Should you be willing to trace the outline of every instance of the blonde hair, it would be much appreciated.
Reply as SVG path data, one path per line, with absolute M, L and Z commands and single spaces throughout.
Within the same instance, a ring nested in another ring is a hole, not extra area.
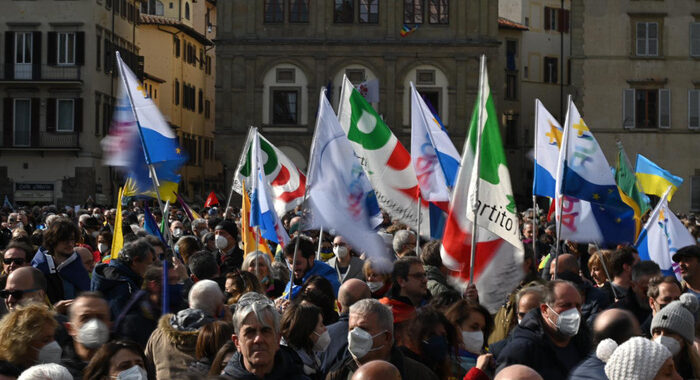
M 0 360 L 5 360 L 15 364 L 22 363 L 31 348 L 28 344 L 39 337 L 46 325 L 56 328 L 58 324 L 54 318 L 54 313 L 49 310 L 45 305 L 37 304 L 32 304 L 20 308 L 8 314 L 0 320 Z
M 593 267 L 600 267 L 601 269 L 606 268 L 611 271 L 610 255 L 611 257 L 612 251 L 610 250 L 599 250 L 594 252 L 594 254 L 589 257 L 587 264 L 589 271 L 593 271 Z M 607 271 L 603 273 L 608 281 L 612 280 L 607 277 Z M 601 257 L 602 257 L 604 261 L 601 261 Z

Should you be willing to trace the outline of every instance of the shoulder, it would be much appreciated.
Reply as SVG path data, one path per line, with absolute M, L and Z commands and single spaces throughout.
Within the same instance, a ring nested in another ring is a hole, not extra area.
M 403 373 L 406 380 L 414 379 L 418 379 L 422 380 L 426 379 L 431 380 L 437 380 L 438 378 L 436 374 L 423 364 L 419 362 L 405 356 L 403 358 Z

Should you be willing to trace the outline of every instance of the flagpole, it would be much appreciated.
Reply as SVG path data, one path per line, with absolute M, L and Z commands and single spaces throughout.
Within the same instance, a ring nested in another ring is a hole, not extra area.
M 259 228 L 257 225 L 254 229 L 255 239 L 255 253 L 257 256 L 257 254 L 259 250 Z M 259 274 L 259 272 L 257 258 L 256 257 L 255 270 L 255 274 L 257 278 Z
M 476 175 L 474 194 L 472 207 L 473 217 L 473 227 L 471 241 L 469 285 L 470 287 L 474 282 L 474 270 L 476 250 L 478 226 L 477 222 L 478 214 L 479 185 L 481 145 L 481 141 L 482 135 L 481 131 L 483 122 L 483 112 L 485 107 L 485 103 L 484 84 L 485 80 L 484 76 L 486 61 L 486 57 L 482 53 L 480 60 L 480 74 L 478 95 L 479 97 L 479 107 L 477 123 L 477 133 L 475 169 L 475 177 Z
M 417 230 L 416 243 L 415 252 L 417 257 L 420 257 L 420 244 L 421 222 L 421 196 L 420 189 L 418 186 L 417 209 Z
M 323 233 L 323 227 L 320 228 L 320 229 L 316 257 L 317 260 L 321 260 L 321 253 L 320 255 L 322 245 Z
M 613 294 L 614 298 L 617 299 L 617 295 L 614 286 L 612 286 L 612 278 L 609 273 L 607 266 L 605 263 L 604 257 L 600 251 L 600 250 L 599 246 L 597 242 L 593 242 L 596 248 L 596 255 L 598 255 L 606 275 L 608 279 L 611 283 L 611 287 Z
M 230 205 L 234 191 L 235 187 L 235 183 L 237 174 L 237 169 L 241 167 L 241 166 L 246 160 L 247 155 L 245 149 L 250 146 L 251 136 L 251 131 L 255 128 L 251 126 L 247 135 L 246 140 L 243 147 L 243 151 L 240 156 L 238 166 L 234 170 L 231 187 L 226 204 L 226 207 L 224 211 L 226 211 Z
M 534 175 L 533 178 L 533 192 L 532 196 L 533 206 L 533 240 L 532 244 L 533 248 L 533 256 L 536 263 L 538 259 L 536 244 L 537 239 L 536 239 L 538 228 L 537 229 L 538 219 L 537 210 L 536 195 L 534 191 Z M 538 113 L 539 108 L 536 99 L 535 104 L 535 125 L 534 142 L 534 146 L 535 172 L 536 170 L 537 155 L 538 127 L 539 122 Z
M 558 226 L 556 231 L 555 258 L 555 272 L 552 277 L 555 279 L 557 278 L 558 265 L 558 258 L 560 247 L 561 227 L 562 223 L 563 215 L 561 215 L 562 211 L 563 199 L 563 194 L 558 194 L 558 190 L 554 194 L 559 196 L 558 202 L 559 218 L 557 222 Z M 564 133 L 566 136 L 562 149 L 564 149 L 564 159 L 562 163 L 565 166 L 567 158 L 569 138 L 568 139 L 569 130 L 569 114 L 568 109 L 564 126 Z M 569 95 L 567 104 L 569 110 L 571 106 L 571 95 Z M 563 172 L 566 168 L 564 167 L 561 168 L 562 173 L 558 173 L 558 177 L 563 177 Z M 557 187 L 561 186 L 557 183 Z M 563 178 L 560 179 L 563 181 Z

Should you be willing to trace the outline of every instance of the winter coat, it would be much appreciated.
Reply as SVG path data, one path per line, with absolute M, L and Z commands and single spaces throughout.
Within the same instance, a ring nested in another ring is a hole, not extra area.
M 531 276 L 522 282 L 508 297 L 505 304 L 501 306 L 494 317 L 494 328 L 488 339 L 489 346 L 496 342 L 506 339 L 517 323 L 517 306 L 515 303 L 516 296 L 519 291 L 525 287 L 535 286 L 546 283 L 545 281 L 535 277 Z
M 307 279 L 313 275 L 318 275 L 323 277 L 327 279 L 331 284 L 333 288 L 335 297 L 337 298 L 338 292 L 340 285 L 337 274 L 336 270 L 325 263 L 316 259 L 313 266 L 310 270 L 306 272 L 301 282 L 303 284 Z M 301 285 L 293 285 L 292 290 L 292 298 L 295 298 L 301 288 Z M 290 289 L 290 284 L 291 283 L 287 282 L 283 295 L 283 297 L 287 295 Z
M 464 380 L 490 380 L 489 376 L 483 371 L 475 367 L 472 367 L 465 375 L 463 379 Z
M 336 271 L 338 281 L 342 284 L 349 279 L 355 278 L 365 282 L 365 277 L 362 270 L 364 265 L 364 261 L 358 257 L 352 256 L 350 262 L 349 266 L 344 276 L 342 276 L 336 267 L 337 258 L 334 257 L 327 261 L 327 264 Z
M 595 352 L 591 354 L 573 370 L 568 378 L 570 380 L 608 380 L 608 378 L 604 371 L 605 363 L 596 356 Z
M 112 317 L 112 321 L 116 319 L 131 298 L 141 287 L 143 279 L 131 269 L 128 265 L 117 259 L 111 261 L 107 264 L 98 264 L 94 269 L 90 289 L 101 292 L 109 304 Z
M 402 380 L 438 380 L 437 375 L 424 365 L 403 355 L 399 349 L 393 347 L 390 354 L 389 362 L 395 366 L 399 370 Z M 348 357 L 338 369 L 328 374 L 325 380 L 348 380 L 350 374 L 355 372 L 359 367 L 352 357 Z
M 565 379 L 571 370 L 587 356 L 591 348 L 590 331 L 585 323 L 580 323 L 578 334 L 573 337 L 566 348 L 556 347 L 544 330 L 544 322 L 539 308 L 532 310 L 526 314 L 521 323 L 514 328 L 510 342 L 505 346 L 498 356 L 497 361 L 498 370 L 513 364 L 521 364 L 531 367 L 541 375 L 544 380 L 558 380 Z
M 195 355 L 196 344 L 199 332 L 202 326 L 215 320 L 198 309 L 186 309 L 174 314 L 167 314 L 161 317 L 158 323 L 158 327 L 149 338 L 145 351 L 148 361 L 154 365 L 157 379 L 171 379 L 182 378 L 187 372 L 190 365 L 196 362 Z
M 90 289 L 90 278 L 77 253 L 74 253 L 59 265 L 56 265 L 53 257 L 45 249 L 39 248 L 31 262 L 32 266 L 40 270 L 45 276 L 47 280 L 47 294 L 51 302 L 54 303 L 64 299 L 73 299 L 80 293 Z
M 303 363 L 296 353 L 291 348 L 281 345 L 275 355 L 273 368 L 271 372 L 263 377 L 263 380 L 310 380 L 303 372 Z M 236 351 L 229 361 L 224 370 L 225 375 L 237 380 L 260 380 L 256 376 L 248 371 L 243 364 L 243 358 L 240 351 Z
M 448 284 L 446 276 L 442 273 L 438 267 L 430 265 L 424 265 L 424 269 L 428 280 L 427 285 L 429 291 L 432 296 L 436 296 L 441 293 L 451 290 L 456 290 Z

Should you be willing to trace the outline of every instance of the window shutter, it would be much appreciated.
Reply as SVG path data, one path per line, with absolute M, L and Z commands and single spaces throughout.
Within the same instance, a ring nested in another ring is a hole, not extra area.
M 74 131 L 82 134 L 83 128 L 83 98 L 74 98 Z
M 557 31 L 561 32 L 565 32 L 564 25 L 565 23 L 564 16 L 565 18 L 564 9 L 558 9 L 556 10 L 557 20 Z
M 562 30 L 565 34 L 569 32 L 570 24 L 569 26 L 570 20 L 570 11 L 565 9 L 561 9 L 560 11 L 563 15 L 562 20 L 563 18 L 562 26 Z
M 47 132 L 56 132 L 57 103 L 56 98 L 48 98 L 47 101 L 46 125 Z
M 690 176 L 691 181 L 690 185 L 691 187 L 691 211 L 695 211 L 700 210 L 700 176 Z
M 643 22 L 636 22 L 636 56 L 643 56 L 647 55 L 647 47 L 646 43 L 647 39 L 647 35 L 646 28 L 647 24 Z
M 85 32 L 75 32 L 76 43 L 75 48 L 76 61 L 76 65 L 80 65 L 80 66 L 84 65 L 85 59 Z
M 692 89 L 688 91 L 688 127 L 691 129 L 695 129 L 700 128 L 700 90 Z
M 550 8 L 548 7 L 544 7 L 544 30 L 550 30 L 551 20 Z
M 700 56 L 700 22 L 690 23 L 690 56 Z
M 659 89 L 659 128 L 670 128 L 670 89 Z
M 32 53 L 32 79 L 41 79 L 41 61 L 42 63 L 41 55 L 42 49 L 41 45 L 41 41 L 42 33 L 40 32 L 33 32 L 32 35 L 33 52 Z
M 13 132 L 13 98 L 4 98 L 3 111 L 3 145 L 7 147 L 12 146 Z
M 659 56 L 658 41 L 658 23 L 652 22 L 647 24 L 647 30 L 648 50 L 647 52 L 649 56 Z
M 57 33 L 50 30 L 47 35 L 47 65 L 57 65 L 57 50 L 58 46 Z
M 635 107 L 634 103 L 635 89 L 623 89 L 623 128 L 635 128 L 635 122 L 634 118 L 635 112 L 634 107 Z
M 36 147 L 40 146 L 40 139 L 39 141 L 40 133 L 39 129 L 40 123 L 40 98 L 31 98 L 31 141 L 31 146 Z
M 5 34 L 5 79 L 14 79 L 14 51 L 15 37 L 15 33 L 8 30 Z

